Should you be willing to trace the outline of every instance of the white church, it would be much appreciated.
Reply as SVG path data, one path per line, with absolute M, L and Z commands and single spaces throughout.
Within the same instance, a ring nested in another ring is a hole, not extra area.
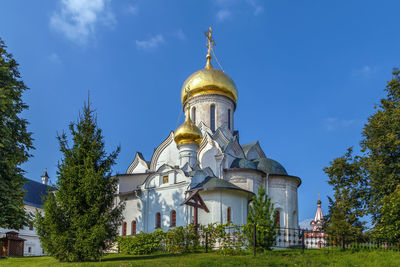
M 232 79 L 223 71 L 213 68 L 211 64 L 212 37 L 210 28 L 208 35 L 208 53 L 205 67 L 189 76 L 183 84 L 181 91 L 182 107 L 185 113 L 185 121 L 176 131 L 171 131 L 164 141 L 156 148 L 149 162 L 138 152 L 124 175 L 118 175 L 118 199 L 125 201 L 124 219 L 121 229 L 120 235 L 132 235 L 143 232 L 152 232 L 159 228 L 167 230 L 171 227 L 214 223 L 221 224 L 229 222 L 238 225 L 246 224 L 249 204 L 260 185 L 264 187 L 274 206 L 280 227 L 298 228 L 298 188 L 302 182 L 300 178 L 288 174 L 283 166 L 273 159 L 268 158 L 258 142 L 243 144 L 239 143 L 239 135 L 235 127 L 235 111 L 238 100 L 238 90 Z

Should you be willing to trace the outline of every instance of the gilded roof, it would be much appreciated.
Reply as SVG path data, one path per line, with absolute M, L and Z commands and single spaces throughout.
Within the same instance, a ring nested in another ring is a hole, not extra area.
M 231 99 L 236 103 L 237 101 L 238 94 L 236 86 L 232 79 L 223 71 L 211 68 L 209 69 L 205 68 L 198 71 L 189 76 L 184 83 L 181 90 L 181 101 L 183 105 L 190 97 L 202 94 L 214 94 L 226 96 Z

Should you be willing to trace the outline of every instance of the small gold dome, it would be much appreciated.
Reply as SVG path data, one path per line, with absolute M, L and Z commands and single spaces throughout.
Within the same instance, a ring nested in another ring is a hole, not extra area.
M 185 104 L 188 99 L 194 96 L 202 94 L 216 94 L 225 96 L 231 98 L 236 104 L 237 100 L 237 95 L 238 95 L 236 86 L 231 78 L 222 71 L 210 67 L 197 71 L 187 78 L 182 87 L 181 94 L 181 101 L 183 105 Z
M 179 145 L 184 144 L 195 143 L 200 144 L 202 140 L 202 134 L 200 130 L 191 120 L 189 114 L 189 108 L 187 108 L 185 119 L 185 122 L 175 131 L 175 135 L 174 139 L 178 146 Z

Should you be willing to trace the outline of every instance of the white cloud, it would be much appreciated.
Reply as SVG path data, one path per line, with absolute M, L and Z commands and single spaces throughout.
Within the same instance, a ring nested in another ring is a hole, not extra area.
M 328 118 L 324 119 L 323 125 L 325 130 L 330 132 L 333 131 L 338 130 L 336 129 L 346 128 L 356 123 L 356 121 L 354 120 L 347 120 L 335 118 L 330 117 L 332 118 Z
M 364 65 L 364 66 L 358 69 L 353 70 L 353 76 L 359 76 L 367 78 L 371 76 L 375 73 L 376 73 L 377 69 L 376 67 L 372 67 L 367 65 Z
M 249 4 L 253 9 L 253 14 L 256 16 L 261 14 L 262 12 L 263 14 L 264 9 L 262 5 L 256 0 L 247 0 L 247 1 Z
M 56 53 L 51 53 L 48 57 L 49 61 L 54 63 L 57 64 L 61 64 L 61 60 L 58 54 Z
M 182 40 L 186 40 L 186 36 L 182 29 L 178 29 L 174 34 L 176 38 L 179 38 L 177 39 L 184 41 Z
M 232 14 L 232 12 L 230 10 L 226 9 L 222 9 L 218 11 L 216 15 L 217 20 L 221 22 L 226 20 L 230 18 L 231 18 Z
M 259 0 L 217 0 L 214 2 L 218 9 L 216 16 L 217 21 L 221 22 L 230 19 L 239 14 L 242 15 L 247 14 L 249 9 L 254 16 L 258 16 L 264 12 L 264 8 Z
M 139 9 L 138 5 L 134 4 L 135 5 L 128 5 L 128 8 L 127 6 L 126 12 L 132 15 L 137 15 L 139 11 Z
M 138 49 L 147 50 L 155 49 L 156 48 L 165 42 L 164 38 L 162 34 L 158 34 L 152 37 L 147 40 L 136 40 L 136 45 Z
M 307 219 L 306 219 L 300 222 L 299 223 L 299 227 L 302 229 L 306 229 L 311 230 L 311 228 L 310 224 L 313 219 L 311 218 Z
M 60 9 L 53 13 L 50 19 L 50 26 L 55 30 L 60 32 L 65 35 L 66 38 L 77 43 L 82 44 L 86 43 L 88 39 L 94 35 L 98 24 L 102 24 L 108 26 L 113 26 L 116 22 L 114 15 L 109 8 L 109 2 L 112 0 L 61 0 L 61 4 Z

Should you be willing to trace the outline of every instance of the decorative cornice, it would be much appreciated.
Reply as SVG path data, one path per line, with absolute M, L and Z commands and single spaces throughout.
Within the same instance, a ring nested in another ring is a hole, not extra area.
M 199 103 L 206 102 L 216 102 L 216 101 L 224 103 L 229 105 L 233 105 L 235 112 L 236 107 L 236 103 L 234 101 L 227 97 L 216 94 L 209 94 L 205 95 L 198 95 L 194 96 L 191 98 L 184 104 L 183 109 L 185 110 L 186 105 L 193 106 Z

